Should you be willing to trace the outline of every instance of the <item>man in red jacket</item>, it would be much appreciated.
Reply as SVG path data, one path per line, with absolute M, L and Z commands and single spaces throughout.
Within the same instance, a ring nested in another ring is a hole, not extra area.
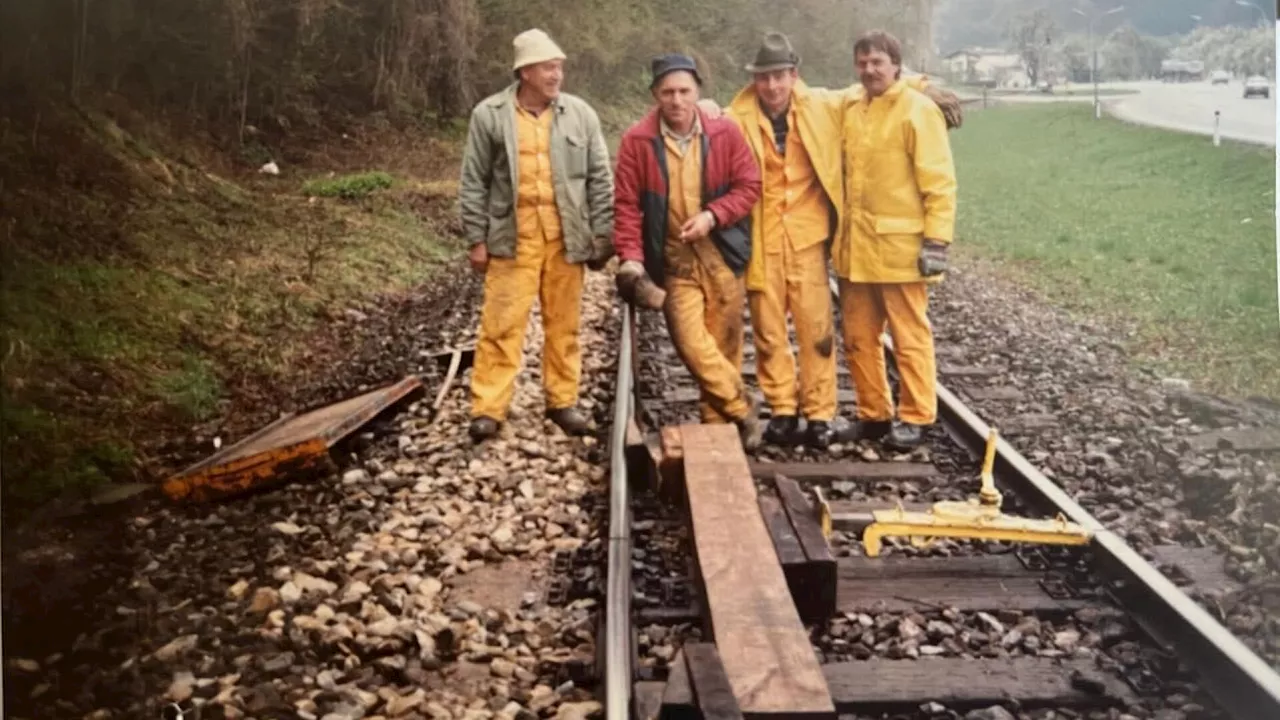
M 744 272 L 751 255 L 750 212 L 762 193 L 759 171 L 745 139 L 732 121 L 707 117 L 697 108 L 702 81 L 692 58 L 674 53 L 653 59 L 651 89 L 658 106 L 628 130 L 622 138 L 615 175 L 615 249 L 621 261 L 620 284 L 646 274 L 667 292 L 662 308 L 678 355 L 701 386 L 701 415 L 703 423 L 732 422 L 736 424 L 748 449 L 760 442 L 757 410 L 741 378 L 745 293 Z

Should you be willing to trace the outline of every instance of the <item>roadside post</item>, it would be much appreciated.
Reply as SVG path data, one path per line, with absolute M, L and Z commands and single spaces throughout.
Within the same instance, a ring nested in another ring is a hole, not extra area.
M 1219 127 L 1220 125 L 1220 110 L 1214 110 L 1214 117 L 1213 144 L 1216 147 L 1220 146 L 1221 142 Z

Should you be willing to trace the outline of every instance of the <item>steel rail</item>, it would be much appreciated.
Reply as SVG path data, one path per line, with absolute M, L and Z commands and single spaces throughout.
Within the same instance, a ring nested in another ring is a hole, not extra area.
M 1211 695 L 1236 720 L 1273 720 L 1280 717 L 1280 675 L 1113 532 L 1109 530 L 1002 438 L 998 438 L 994 472 L 997 481 L 1013 489 L 1016 494 L 1060 514 L 1094 533 L 1090 547 L 1103 572 L 1118 582 L 1117 594 L 1132 617 L 1156 640 L 1168 645 L 1184 664 L 1193 670 Z M 978 458 L 985 447 L 990 426 L 939 382 L 936 387 L 939 416 L 951 436 Z M 883 338 L 887 353 L 894 353 L 893 341 L 886 333 Z M 833 278 L 829 284 L 838 304 L 838 284 Z
M 632 668 L 631 627 L 631 567 L 632 549 L 629 481 L 625 453 L 627 427 L 632 415 L 633 352 L 634 312 L 629 305 L 623 304 L 619 353 L 617 361 L 613 424 L 610 439 L 610 499 L 604 659 L 606 720 L 629 720 Z

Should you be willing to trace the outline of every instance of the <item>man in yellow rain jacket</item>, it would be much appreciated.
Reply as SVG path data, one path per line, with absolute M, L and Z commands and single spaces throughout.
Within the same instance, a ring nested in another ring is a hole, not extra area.
M 826 448 L 836 436 L 831 424 L 837 409 L 836 376 L 831 299 L 827 283 L 827 243 L 836 228 L 836 207 L 842 196 L 839 146 L 841 93 L 808 88 L 798 75 L 799 58 L 785 34 L 770 31 L 746 71 L 753 73 L 753 83 L 745 87 L 731 103 L 726 113 L 741 129 L 762 172 L 763 195 L 752 211 L 752 255 L 746 277 L 760 388 L 773 413 L 762 438 L 772 444 L 787 445 L 801 439 L 797 434 L 800 411 L 808 423 L 803 441 L 815 448 Z M 796 367 L 788 336 L 787 313 L 793 317 L 798 347 L 800 393 L 797 398 Z
M 798 75 L 799 58 L 785 34 L 767 32 L 754 62 L 745 68 L 755 77 L 729 105 L 726 115 L 740 127 L 761 170 L 764 194 L 752 211 L 752 256 L 746 275 L 760 387 L 773 413 L 763 438 L 773 444 L 789 444 L 797 439 L 798 411 L 808 420 L 804 441 L 812 447 L 825 448 L 836 438 L 831 423 L 837 412 L 837 390 L 831 301 L 827 281 L 827 245 L 839 228 L 844 203 L 841 148 L 843 118 L 846 109 L 863 97 L 864 89 L 859 86 L 834 91 L 808 87 Z M 949 126 L 959 127 L 962 118 L 956 96 L 931 86 L 923 75 L 906 80 L 910 86 L 923 91 L 947 113 Z M 800 398 L 796 393 L 796 369 L 786 327 L 789 312 L 795 325 L 799 359 Z
M 887 33 L 873 31 L 855 43 L 855 61 L 865 95 L 845 109 L 843 140 L 845 202 L 841 233 L 831 252 L 839 283 L 845 349 L 857 391 L 858 437 L 883 439 L 888 448 L 907 452 L 923 443 L 923 429 L 936 420 L 936 370 L 932 333 L 927 311 L 930 285 L 941 280 L 953 236 L 956 207 L 956 179 L 944 115 L 931 99 L 909 87 L 901 77 L 900 42 Z M 886 375 L 881 335 L 886 323 L 894 341 L 901 382 L 897 421 Z
M 585 264 L 600 270 L 612 255 L 613 175 L 597 113 L 583 100 L 560 91 L 565 54 L 545 33 L 534 28 L 514 38 L 516 84 L 480 102 L 472 112 L 458 198 L 474 271 L 485 274 L 484 302 L 472 378 L 471 436 L 478 442 L 495 434 L 505 419 L 523 357 L 523 340 L 534 299 L 540 300 L 544 333 L 543 380 L 548 418 L 571 435 L 588 433 L 588 422 L 576 408 L 581 367 L 579 328 Z

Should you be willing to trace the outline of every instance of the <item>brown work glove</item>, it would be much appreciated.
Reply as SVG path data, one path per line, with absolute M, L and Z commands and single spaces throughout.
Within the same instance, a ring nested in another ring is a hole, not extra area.
M 594 239 L 592 247 L 592 256 L 586 263 L 587 268 L 592 271 L 598 272 L 604 270 L 615 253 L 612 242 L 608 237 Z
M 956 94 L 930 83 L 925 83 L 921 91 L 934 102 L 943 112 L 948 130 L 961 127 L 963 119 L 963 113 L 960 101 Z
M 654 283 L 646 273 L 642 264 L 633 260 L 623 262 L 616 276 L 616 283 L 619 295 L 631 305 L 645 309 L 658 310 L 662 308 L 665 301 L 665 291 Z

